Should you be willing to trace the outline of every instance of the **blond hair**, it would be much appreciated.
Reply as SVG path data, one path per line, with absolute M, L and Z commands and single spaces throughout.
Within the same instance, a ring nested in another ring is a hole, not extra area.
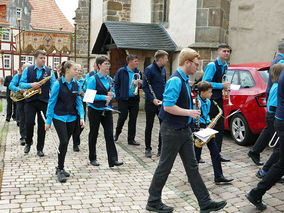
M 180 53 L 178 58 L 179 64 L 179 66 L 183 66 L 185 61 L 188 60 L 193 61 L 195 57 L 196 58 L 200 59 L 200 57 L 199 53 L 198 53 L 193 49 L 189 48 L 185 48 L 183 49 L 182 49 Z
M 271 81 L 274 83 L 278 83 L 278 80 L 281 73 L 284 68 L 284 64 L 282 63 L 277 63 L 279 64 L 275 64 L 272 66 L 271 75 Z

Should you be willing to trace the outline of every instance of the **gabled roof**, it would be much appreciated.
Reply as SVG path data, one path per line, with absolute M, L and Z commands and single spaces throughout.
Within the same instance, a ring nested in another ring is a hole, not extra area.
M 95 54 L 104 54 L 109 49 L 109 45 L 115 45 L 115 47 L 122 49 L 152 50 L 157 50 L 161 49 L 167 51 L 174 51 L 178 48 L 162 25 L 154 24 L 139 23 L 123 22 L 117 22 L 105 21 L 102 25 L 96 41 L 93 48 L 92 53 Z
M 32 8 L 31 15 L 31 26 L 33 29 L 44 30 L 54 30 L 59 31 L 60 27 L 63 27 L 62 31 L 69 32 L 73 32 L 74 30 L 73 26 L 71 24 L 61 11 L 58 6 L 54 0 L 28 0 Z

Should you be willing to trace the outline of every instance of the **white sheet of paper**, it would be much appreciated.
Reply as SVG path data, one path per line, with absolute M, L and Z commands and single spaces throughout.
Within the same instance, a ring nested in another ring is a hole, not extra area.
M 200 139 L 205 142 L 206 141 L 210 138 L 209 137 L 213 135 L 214 134 L 218 133 L 218 131 L 210 128 L 207 128 L 203 129 L 199 130 L 201 131 L 195 132 L 194 131 L 194 135 Z
M 94 101 L 95 96 L 97 92 L 96 90 L 87 89 L 85 95 L 84 93 L 84 97 L 83 101 L 89 103 L 93 103 Z
M 239 90 L 241 85 L 239 85 L 231 84 L 230 89 L 233 90 Z

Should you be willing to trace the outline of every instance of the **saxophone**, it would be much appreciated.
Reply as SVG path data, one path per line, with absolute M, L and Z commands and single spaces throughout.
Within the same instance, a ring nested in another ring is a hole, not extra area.
M 25 98 L 21 92 L 17 91 L 10 91 L 10 97 L 13 102 L 16 102 L 24 100 Z
M 25 99 L 29 98 L 34 95 L 39 94 L 41 94 L 41 87 L 37 88 L 38 89 L 31 88 L 24 91 L 23 95 Z M 40 85 L 41 86 L 47 82 L 47 81 L 51 79 L 52 75 L 52 71 L 51 74 L 51 75 L 45 78 L 38 82 Z
M 207 127 L 208 128 L 214 128 L 214 127 L 217 123 L 218 121 L 221 117 L 223 113 L 223 111 L 222 110 L 214 100 L 212 100 L 215 106 L 218 108 L 219 112 L 217 115 L 210 123 Z M 194 139 L 195 146 L 199 148 L 201 148 L 206 144 L 213 138 L 215 138 L 215 134 L 213 134 L 213 135 L 209 137 L 206 141 L 202 141 L 202 140 L 198 138 Z

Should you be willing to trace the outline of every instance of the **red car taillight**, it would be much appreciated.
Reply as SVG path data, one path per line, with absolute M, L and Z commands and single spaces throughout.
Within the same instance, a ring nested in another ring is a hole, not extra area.
M 264 93 L 257 95 L 255 97 L 257 103 L 259 107 L 266 107 L 266 94 Z

